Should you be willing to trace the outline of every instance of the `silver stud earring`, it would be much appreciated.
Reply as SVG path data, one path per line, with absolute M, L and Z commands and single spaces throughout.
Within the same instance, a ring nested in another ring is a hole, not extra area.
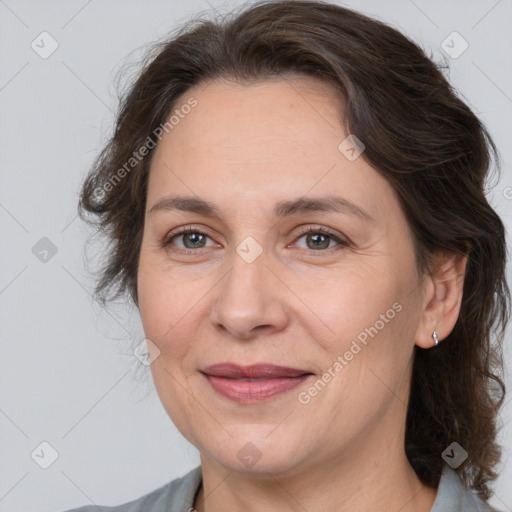
M 435 329 L 432 335 L 433 338 L 435 342 L 436 347 L 437 346 L 439 342 L 437 335 L 437 329 Z

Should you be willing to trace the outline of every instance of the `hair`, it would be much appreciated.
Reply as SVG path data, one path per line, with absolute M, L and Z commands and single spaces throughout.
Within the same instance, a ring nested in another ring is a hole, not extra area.
M 499 172 L 497 150 L 487 130 L 444 77 L 441 66 L 434 63 L 419 46 L 390 26 L 348 9 L 324 1 L 261 1 L 220 19 L 193 19 L 180 28 L 172 37 L 151 47 L 138 74 L 122 96 L 113 134 L 96 159 L 80 190 L 79 213 L 109 244 L 96 281 L 95 294 L 102 304 L 128 294 L 138 308 L 137 283 L 138 262 L 144 223 L 148 175 L 158 127 L 168 127 L 173 109 L 191 87 L 219 78 L 247 82 L 290 76 L 312 77 L 333 86 L 343 100 L 342 126 L 365 143 L 363 157 L 393 186 L 412 232 L 418 269 L 424 273 L 432 272 L 434 256 L 439 250 L 468 256 L 460 313 L 454 329 L 439 346 L 429 351 L 416 346 L 406 422 L 405 449 L 408 460 L 424 484 L 437 487 L 443 468 L 442 452 L 455 440 L 470 456 L 457 470 L 467 488 L 473 488 L 484 500 L 493 495 L 487 484 L 498 477 L 495 469 L 502 455 L 497 439 L 497 417 L 505 395 L 502 342 L 509 315 L 510 295 L 505 276 L 506 246 L 504 225 L 486 199 L 485 189 L 492 163 Z

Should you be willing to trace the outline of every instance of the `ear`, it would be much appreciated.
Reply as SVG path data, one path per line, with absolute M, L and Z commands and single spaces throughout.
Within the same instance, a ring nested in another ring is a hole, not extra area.
M 415 344 L 425 349 L 436 345 L 432 335 L 436 329 L 439 342 L 447 337 L 453 329 L 459 316 L 463 293 L 463 289 L 467 260 L 467 256 L 451 252 L 441 251 L 437 256 L 436 265 L 431 275 L 425 278 L 424 289 L 423 311 L 415 338 Z

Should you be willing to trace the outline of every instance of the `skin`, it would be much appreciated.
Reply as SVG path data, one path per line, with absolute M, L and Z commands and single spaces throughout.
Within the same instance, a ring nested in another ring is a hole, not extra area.
M 466 259 L 439 253 L 437 270 L 430 276 L 420 274 L 415 263 L 411 233 L 392 186 L 362 156 L 351 162 L 337 147 L 347 136 L 338 118 L 344 107 L 329 86 L 310 78 L 290 77 L 243 84 L 221 79 L 189 89 L 180 100 L 182 105 L 193 95 L 198 105 L 161 139 L 153 155 L 147 193 L 147 205 L 138 274 L 139 306 L 145 335 L 161 352 L 150 367 L 163 406 L 182 434 L 200 451 L 204 482 L 193 505 L 197 511 L 364 511 L 371 510 L 430 511 L 437 491 L 423 485 L 408 462 L 404 450 L 405 421 L 414 346 L 433 347 L 432 331 L 436 328 L 441 341 L 455 326 L 460 307 Z M 258 404 L 239 404 L 217 394 L 199 371 L 209 365 L 226 361 L 240 364 L 269 363 L 308 370 L 315 375 L 295 389 Z M 381 318 L 396 302 L 403 306 L 329 383 L 306 404 L 299 403 L 298 394 L 309 389 L 349 348 L 358 335 Z M 279 201 L 340 196 L 364 210 L 374 221 L 366 221 L 348 212 L 308 211 L 276 218 L 273 209 Z M 193 196 L 214 203 L 220 215 L 174 210 L 151 210 L 164 196 Z M 263 252 L 249 264 L 235 249 L 249 236 L 256 240 Z M 261 457 L 251 468 L 236 456 L 250 441 Z M 207 237 L 175 236 L 166 248 L 160 242 L 176 230 L 191 225 Z M 321 249 L 300 228 L 331 229 L 334 237 L 321 238 Z

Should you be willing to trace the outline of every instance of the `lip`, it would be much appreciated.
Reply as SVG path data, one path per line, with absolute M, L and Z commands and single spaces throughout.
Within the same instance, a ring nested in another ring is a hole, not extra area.
M 231 363 L 221 363 L 207 367 L 202 372 L 214 390 L 223 396 L 239 403 L 258 403 L 293 389 L 310 377 L 312 373 L 306 370 L 268 364 L 256 364 L 248 366 L 242 366 Z

